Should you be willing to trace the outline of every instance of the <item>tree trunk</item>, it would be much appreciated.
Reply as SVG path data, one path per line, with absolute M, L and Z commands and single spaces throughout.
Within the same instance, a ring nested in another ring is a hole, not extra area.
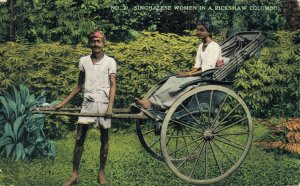
M 10 6 L 9 4 L 10 14 L 10 18 L 9 33 L 9 39 L 10 41 L 14 41 L 16 40 L 15 35 L 15 18 L 14 7 L 13 2 L 14 4 L 13 0 L 10 0 Z
M 283 13 L 287 21 L 287 29 L 293 30 L 300 29 L 300 19 L 299 21 L 300 13 L 300 2 L 296 0 L 285 0 L 284 2 L 283 0 L 284 9 Z

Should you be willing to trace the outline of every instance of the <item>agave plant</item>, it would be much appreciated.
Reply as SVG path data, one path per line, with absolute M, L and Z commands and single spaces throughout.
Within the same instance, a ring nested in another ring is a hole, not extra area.
M 52 141 L 46 139 L 43 131 L 44 125 L 44 120 L 45 116 L 42 114 L 32 114 L 30 111 L 31 108 L 36 105 L 40 105 L 45 103 L 46 99 L 44 91 L 40 96 L 36 98 L 34 94 L 30 94 L 29 89 L 23 85 L 19 85 L 18 89 L 14 86 L 7 92 L 0 96 L 0 154 L 3 156 L 11 157 L 16 160 L 23 159 L 27 157 L 30 157 L 42 155 L 55 156 L 55 150 L 54 145 Z

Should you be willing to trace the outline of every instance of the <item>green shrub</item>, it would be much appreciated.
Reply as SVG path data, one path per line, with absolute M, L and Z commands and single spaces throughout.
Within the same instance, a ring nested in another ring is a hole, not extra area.
M 300 30 L 292 32 L 282 31 L 278 32 L 269 40 L 268 47 L 262 50 L 259 59 L 251 58 L 245 65 L 236 75 L 235 86 L 242 98 L 248 102 L 248 104 L 254 112 L 256 116 L 262 117 L 281 116 L 299 116 L 299 104 L 298 100 L 300 99 L 299 90 L 299 83 L 300 70 L 299 66 L 300 62 L 300 50 L 299 52 L 300 44 L 299 40 L 300 38 Z
M 151 31 L 158 31 L 168 33 L 184 34 L 185 30 L 194 30 L 196 21 L 200 18 L 210 19 L 219 31 L 226 27 L 230 33 L 243 30 L 279 30 L 287 26 L 285 20 L 286 12 L 293 12 L 293 9 L 288 7 L 290 3 L 279 0 L 234 0 L 224 0 L 221 2 L 218 0 L 201 0 L 197 1 L 167 0 L 140 1 L 128 0 L 120 0 L 116 1 L 108 0 L 100 0 L 78 1 L 73 0 L 37 1 L 15 0 L 13 3 L 14 12 L 11 16 L 10 3 L 7 3 L 0 6 L 0 42 L 9 40 L 9 30 L 11 22 L 11 17 L 15 18 L 13 22 L 15 28 L 15 32 L 14 36 L 17 41 L 34 43 L 47 42 L 58 42 L 66 44 L 70 44 L 87 43 L 86 35 L 96 29 L 104 30 L 108 35 L 109 40 L 120 41 L 132 40 L 135 36 L 135 32 L 144 30 Z M 138 10 L 134 8 L 136 5 L 143 6 L 197 6 L 203 6 L 208 9 L 202 10 L 184 11 L 180 10 L 164 11 Z M 227 6 L 276 6 L 278 9 L 271 11 L 256 11 L 248 9 L 241 11 L 230 11 L 208 10 L 209 6 Z
M 34 114 L 29 110 L 35 105 L 39 105 L 45 103 L 46 99 L 44 94 L 36 98 L 34 94 L 30 94 L 28 88 L 22 85 L 19 85 L 18 90 L 14 85 L 11 90 L 11 93 L 5 92 L 0 98 L 0 105 L 1 103 L 0 112 L 0 151 L 1 155 L 11 156 L 14 160 L 23 159 L 26 157 L 30 157 L 42 155 L 55 156 L 55 152 L 54 145 L 52 141 L 46 139 L 43 132 L 44 124 L 44 114 Z
M 268 46 L 261 51 L 260 59 L 252 58 L 240 70 L 236 75 L 235 88 L 250 107 L 254 111 L 254 115 L 262 117 L 267 116 L 297 115 L 297 103 L 293 100 L 299 100 L 299 32 L 278 32 L 273 35 L 268 33 Z M 107 42 L 106 53 L 117 60 L 117 93 L 115 107 L 127 107 L 132 102 L 134 97 L 140 97 L 149 90 L 151 86 L 157 83 L 159 79 L 171 73 L 175 73 L 179 70 L 189 69 L 193 66 L 197 48 L 199 41 L 196 37 L 190 36 L 179 36 L 175 34 L 162 34 L 155 32 L 142 32 L 136 40 L 125 43 L 115 43 Z M 0 86 L 1 84 L 0 92 L 4 90 L 10 85 L 17 85 L 24 82 L 33 90 L 38 93 L 44 90 L 46 91 L 46 95 L 49 100 L 64 99 L 76 85 L 78 73 L 78 61 L 80 57 L 91 53 L 89 49 L 80 45 L 75 46 L 61 45 L 57 43 L 28 45 L 9 42 L 0 45 Z M 63 131 L 67 128 L 72 128 L 71 125 L 65 126 L 61 123 L 75 123 L 76 117 L 55 117 L 46 121 L 50 123 L 55 123 L 55 127 L 51 126 L 54 135 L 59 134 L 59 131 Z M 78 94 L 70 103 L 71 105 L 81 106 L 82 94 Z M 219 36 L 213 39 L 220 40 Z
M 0 93 L 7 89 L 10 85 L 17 85 L 21 83 L 25 84 L 34 92 L 39 94 L 44 91 L 47 98 L 47 102 L 51 102 L 51 100 L 63 99 L 76 85 L 78 73 L 78 62 L 80 57 L 89 53 L 89 49 L 78 46 L 64 46 L 57 43 L 47 44 L 26 45 L 10 42 L 0 45 L 0 88 Z M 67 122 L 67 124 L 75 120 L 75 117 L 59 116 L 61 117 L 46 116 L 45 135 L 50 138 L 58 138 L 63 137 L 68 129 L 73 129 L 74 127 L 67 125 L 61 125 Z M 71 104 L 79 106 L 80 100 L 80 95 L 72 100 Z
M 139 97 L 146 92 L 161 78 L 170 73 L 174 73 L 181 69 L 191 68 L 194 63 L 194 59 L 199 41 L 196 37 L 186 36 L 179 36 L 175 34 L 160 34 L 156 32 L 143 32 L 137 40 L 127 43 L 113 43 L 107 42 L 106 53 L 116 59 L 118 67 L 117 68 L 117 96 L 116 105 L 120 107 L 127 107 L 132 101 L 134 97 Z M 79 45 L 75 46 L 61 45 L 57 43 L 47 44 L 26 45 L 8 42 L 0 45 L 0 67 L 1 71 L 0 76 L 0 83 L 3 91 L 10 85 L 16 85 L 22 82 L 26 83 L 33 91 L 40 92 L 46 89 L 46 95 L 48 99 L 64 99 L 76 85 L 79 72 L 78 67 L 79 58 L 90 53 L 90 50 Z M 80 95 L 73 99 L 70 104 L 80 106 L 82 96 Z
M 170 74 L 178 72 L 180 70 L 189 69 L 193 66 L 197 48 L 199 41 L 196 37 L 186 36 L 179 36 L 175 34 L 162 34 L 155 32 L 142 32 L 143 35 L 136 40 L 128 43 L 113 43 L 106 48 L 107 53 L 108 53 L 115 58 L 118 64 L 117 77 L 117 89 L 118 89 L 116 106 L 126 106 L 133 101 L 133 97 L 141 97 L 141 95 L 145 93 L 162 78 Z

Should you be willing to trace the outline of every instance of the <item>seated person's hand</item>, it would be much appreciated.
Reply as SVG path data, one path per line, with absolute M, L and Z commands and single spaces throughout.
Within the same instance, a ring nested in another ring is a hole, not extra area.
M 224 60 L 222 60 L 218 59 L 216 63 L 216 66 L 214 67 L 218 67 L 216 68 L 224 66 Z
M 187 77 L 187 72 L 181 71 L 177 73 L 177 76 L 180 77 Z

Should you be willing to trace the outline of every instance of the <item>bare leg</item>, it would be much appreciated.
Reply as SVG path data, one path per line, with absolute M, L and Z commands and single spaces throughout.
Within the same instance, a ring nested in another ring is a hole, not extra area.
M 100 138 L 101 142 L 100 155 L 100 164 L 99 175 L 98 180 L 100 184 L 106 184 L 105 172 L 104 171 L 107 159 L 108 152 L 109 148 L 108 137 L 108 130 L 110 129 L 104 129 L 101 125 L 100 127 L 101 136 Z
M 84 148 L 84 143 L 88 129 L 88 125 L 78 124 L 77 128 L 77 132 L 75 146 L 73 154 L 73 170 L 72 175 L 63 185 L 63 186 L 67 186 L 77 184 L 79 181 L 79 168 L 80 162 Z

